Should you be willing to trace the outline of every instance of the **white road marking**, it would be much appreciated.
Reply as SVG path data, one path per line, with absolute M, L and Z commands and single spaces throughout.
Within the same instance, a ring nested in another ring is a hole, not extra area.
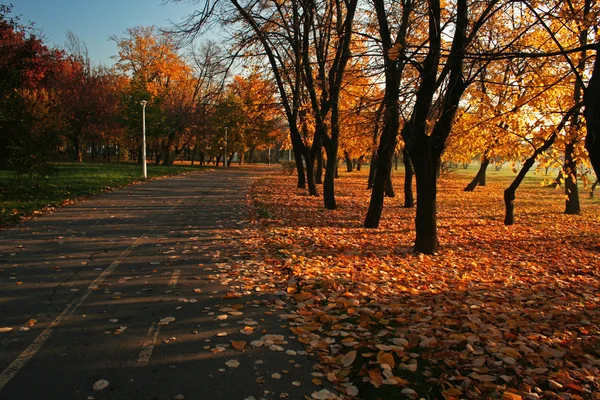
M 159 334 L 160 326 L 159 324 L 153 323 L 150 328 L 147 334 L 146 339 L 143 345 L 138 358 L 136 366 L 143 366 L 147 365 L 150 359 Z
M 169 286 L 173 288 L 176 286 L 181 272 L 181 269 L 175 269 L 173 272 L 173 273 L 169 282 Z
M 0 375 L 0 391 L 30 359 L 36 354 L 51 335 L 53 331 L 60 322 L 69 318 L 75 311 L 121 263 L 129 254 L 134 248 L 138 247 L 141 241 L 147 237 L 147 234 L 144 234 L 119 255 L 116 260 L 91 283 L 84 294 L 67 305 L 67 306 L 56 319 L 49 324 L 46 328 Z

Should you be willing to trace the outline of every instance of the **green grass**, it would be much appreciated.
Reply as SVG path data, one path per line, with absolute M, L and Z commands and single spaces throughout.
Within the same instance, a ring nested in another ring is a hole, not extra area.
M 61 163 L 56 165 L 57 174 L 47 177 L 36 177 L 32 180 L 27 176 L 19 176 L 9 171 L 0 171 L 0 228 L 5 228 L 15 224 L 22 219 L 63 204 L 72 200 L 85 197 L 133 183 L 142 179 L 141 165 L 126 163 L 88 163 L 84 164 L 68 163 Z M 148 165 L 148 178 L 174 175 L 196 170 L 202 168 L 181 165 L 167 166 Z

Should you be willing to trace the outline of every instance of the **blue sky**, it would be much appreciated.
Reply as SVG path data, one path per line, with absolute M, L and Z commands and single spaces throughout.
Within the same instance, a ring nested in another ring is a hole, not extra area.
M 51 46 L 65 47 L 67 31 L 71 31 L 83 40 L 89 49 L 90 58 L 94 64 L 112 65 L 114 61 L 110 57 L 117 55 L 116 44 L 108 39 L 111 35 L 121 36 L 127 28 L 154 25 L 160 27 L 170 26 L 170 21 L 180 22 L 193 12 L 196 7 L 186 2 L 163 4 L 163 0 L 19 0 L 14 2 L 12 15 L 20 15 L 22 23 L 33 22 L 38 30 L 42 31 L 46 39 L 45 43 Z

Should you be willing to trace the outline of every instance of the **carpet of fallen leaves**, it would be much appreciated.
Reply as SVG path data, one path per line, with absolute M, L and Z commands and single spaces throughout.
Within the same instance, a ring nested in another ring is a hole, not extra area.
M 469 177 L 452 175 L 439 179 L 438 222 L 441 247 L 439 255 L 419 255 L 412 253 L 414 210 L 402 208 L 402 192 L 396 199 L 387 199 L 380 228 L 372 231 L 361 226 L 369 201 L 365 173 L 344 174 L 336 183 L 338 210 L 329 211 L 322 208 L 322 198 L 310 197 L 294 187 L 293 177 L 273 175 L 256 183 L 249 197 L 265 265 L 273 285 L 293 301 L 295 308 L 283 317 L 299 340 L 312 352 L 318 352 L 323 376 L 336 386 L 339 398 L 380 399 L 398 398 L 461 399 L 600 399 L 600 203 L 582 197 L 583 215 L 565 216 L 562 192 L 530 183 L 517 191 L 515 226 L 503 226 L 502 192 L 510 180 L 496 180 L 470 194 L 462 191 Z M 325 390 L 312 394 L 315 399 L 338 398 Z

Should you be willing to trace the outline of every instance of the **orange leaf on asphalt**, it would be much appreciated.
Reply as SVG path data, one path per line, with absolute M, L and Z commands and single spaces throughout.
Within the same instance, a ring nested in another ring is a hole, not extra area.
M 236 349 L 241 351 L 244 350 L 245 347 L 247 342 L 245 341 L 232 341 L 232 346 Z

